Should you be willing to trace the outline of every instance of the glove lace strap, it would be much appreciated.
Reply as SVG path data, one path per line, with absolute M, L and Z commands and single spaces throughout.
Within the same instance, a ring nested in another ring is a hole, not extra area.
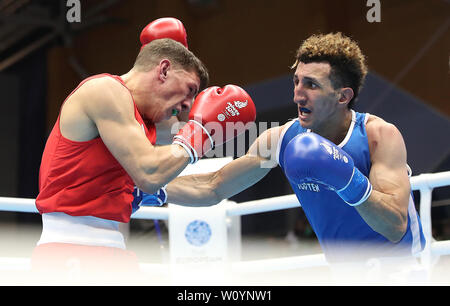
M 214 146 L 214 141 L 210 134 L 205 128 L 204 126 L 195 120 L 189 120 L 189 122 L 192 122 L 200 127 L 203 131 L 208 137 L 210 141 L 211 146 L 211 150 L 213 150 L 215 145 Z

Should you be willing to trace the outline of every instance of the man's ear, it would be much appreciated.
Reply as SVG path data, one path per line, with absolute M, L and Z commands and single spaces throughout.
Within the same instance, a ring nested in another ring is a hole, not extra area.
M 164 82 L 166 81 L 168 72 L 170 70 L 171 66 L 171 62 L 167 59 L 164 59 L 160 61 L 159 66 L 159 79 Z
M 342 88 L 340 91 L 339 103 L 347 104 L 351 101 L 354 96 L 354 93 L 352 88 L 346 87 L 348 88 Z

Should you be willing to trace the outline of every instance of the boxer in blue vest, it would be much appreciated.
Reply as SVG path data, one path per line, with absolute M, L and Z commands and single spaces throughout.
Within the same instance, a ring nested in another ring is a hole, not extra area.
M 356 42 L 340 33 L 331 33 L 324 35 L 314 35 L 305 40 L 298 50 L 293 68 L 294 72 L 293 78 L 294 86 L 293 100 L 297 107 L 298 117 L 283 125 L 266 130 L 254 142 L 246 154 L 213 173 L 177 178 L 167 186 L 168 202 L 190 205 L 211 205 L 240 192 L 259 181 L 274 167 L 278 165 L 283 169 L 322 247 L 327 259 L 331 262 L 350 260 L 349 254 L 364 258 L 369 257 L 414 255 L 424 249 L 425 241 L 420 220 L 414 205 L 409 178 L 411 174 L 407 162 L 406 147 L 400 131 L 393 125 L 374 115 L 354 111 L 353 106 L 367 74 L 365 58 Z

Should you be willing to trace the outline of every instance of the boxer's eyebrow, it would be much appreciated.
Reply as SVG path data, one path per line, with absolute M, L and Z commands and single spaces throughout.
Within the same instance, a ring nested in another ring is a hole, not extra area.
M 317 86 L 322 87 L 323 87 L 322 83 L 317 79 L 314 77 L 309 76 L 305 76 L 301 78 L 301 80 L 303 84 L 307 82 L 311 82 Z M 299 80 L 299 78 L 295 73 L 293 79 L 294 83 Z
M 316 85 L 320 87 L 322 87 L 322 83 L 318 80 L 316 78 L 312 77 L 305 76 L 303 79 L 303 82 L 306 82 L 304 81 L 309 82 L 307 81 L 311 82 Z

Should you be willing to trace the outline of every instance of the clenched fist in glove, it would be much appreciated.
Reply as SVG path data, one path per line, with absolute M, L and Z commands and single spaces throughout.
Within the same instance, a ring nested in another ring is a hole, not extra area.
M 189 114 L 189 120 L 186 125 L 182 128 L 174 138 L 173 142 L 182 146 L 188 153 L 191 159 L 191 163 L 194 163 L 203 156 L 215 146 L 220 145 L 232 139 L 245 131 L 247 123 L 255 121 L 256 115 L 256 110 L 253 101 L 246 91 L 240 87 L 235 85 L 227 85 L 224 87 L 210 87 L 202 91 L 196 98 Z M 230 133 L 230 124 L 233 129 L 233 133 Z

